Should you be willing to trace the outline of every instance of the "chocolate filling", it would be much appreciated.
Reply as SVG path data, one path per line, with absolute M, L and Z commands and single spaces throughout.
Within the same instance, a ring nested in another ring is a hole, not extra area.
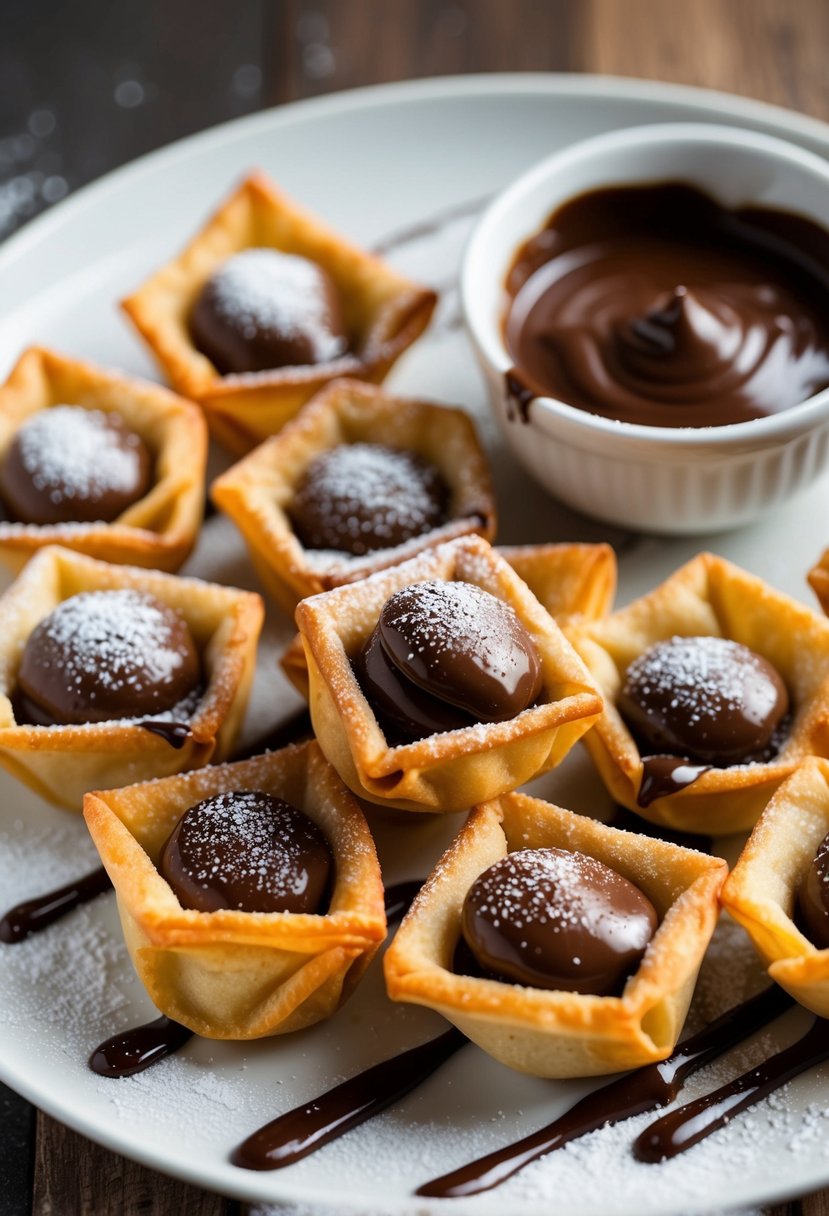
M 414 454 L 368 443 L 341 444 L 314 459 L 299 480 L 289 512 L 298 539 L 307 549 L 340 551 L 356 556 L 396 546 L 430 531 L 444 523 L 449 497 L 448 488 L 437 469 Z
M 36 725 L 75 724 L 150 716 L 171 710 L 187 699 L 200 685 L 200 658 L 186 621 L 174 610 L 151 595 L 130 589 L 83 592 L 60 603 L 33 631 L 24 646 L 15 701 L 22 718 Z
M 0 492 L 11 520 L 40 526 L 76 522 L 111 522 L 150 490 L 152 478 L 152 460 L 146 444 L 117 414 L 68 405 L 57 405 L 34 414 L 17 430 L 0 467 Z
M 261 791 L 232 791 L 212 796 L 187 809 L 161 850 L 158 869 L 184 908 L 205 912 L 227 909 L 255 912 L 319 913 L 325 899 L 333 869 L 333 857 L 323 833 L 306 814 L 281 799 Z
M 829 948 L 829 833 L 821 842 L 799 889 L 797 911 L 805 932 L 816 946 L 821 949 Z
M 349 342 L 336 283 L 324 268 L 309 259 L 265 248 L 250 248 L 228 259 L 205 284 L 189 316 L 192 343 L 212 362 L 221 375 L 263 371 L 290 366 L 314 365 L 333 361 L 347 353 Z
M 617 993 L 628 975 L 636 969 L 658 925 L 658 916 L 649 899 L 634 884 L 598 860 L 581 853 L 549 848 L 520 850 L 509 854 L 485 870 L 470 887 L 462 909 L 462 938 L 485 976 L 526 986 L 598 995 Z
M 765 658 L 744 646 L 722 637 L 674 637 L 653 645 L 629 665 L 617 702 L 620 713 L 639 742 L 642 754 L 677 756 L 706 765 L 723 766 L 767 761 L 775 755 L 782 743 L 789 707 L 788 693 L 780 674 Z
M 358 678 L 389 742 L 410 741 L 477 722 L 507 721 L 534 703 L 542 688 L 541 664 L 536 646 L 510 605 L 469 583 L 434 581 L 414 584 L 394 594 L 384 605 L 377 625 L 353 664 Z

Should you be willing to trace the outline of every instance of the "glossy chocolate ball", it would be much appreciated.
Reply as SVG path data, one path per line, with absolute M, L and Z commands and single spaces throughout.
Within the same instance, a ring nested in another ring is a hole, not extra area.
M 634 884 L 598 860 L 584 854 L 551 848 L 522 850 L 509 854 L 483 872 L 468 891 L 462 911 L 462 936 L 486 976 L 531 987 L 598 995 L 617 993 L 628 975 L 637 967 L 658 925 L 658 916 L 648 897 Z
M 829 948 L 829 834 L 821 842 L 800 888 L 798 898 L 799 909 L 805 924 L 805 929 L 813 944 L 822 949 Z
M 74 724 L 146 717 L 173 709 L 199 686 L 200 658 L 185 618 L 153 596 L 130 589 L 82 592 L 62 602 L 34 628 L 24 647 L 18 678 L 23 714 L 30 721 L 39 725 Z
M 760 759 L 789 710 L 788 692 L 780 675 L 765 658 L 744 646 L 724 638 L 708 636 L 676 637 L 653 645 L 629 665 L 618 701 L 619 711 L 633 732 L 652 753 L 677 753 L 690 759 L 722 766 Z
M 318 913 L 333 870 L 333 859 L 323 833 L 307 815 L 283 800 L 261 791 L 229 791 L 206 799 L 187 809 L 162 848 L 158 868 L 184 908 L 207 912 L 225 908 L 251 912 Z
M 356 443 L 340 445 L 318 456 L 308 467 L 299 481 L 289 511 L 296 535 L 307 549 L 340 551 L 358 556 L 402 544 L 439 526 L 445 519 L 448 490 L 437 469 L 413 454 L 374 444 Z

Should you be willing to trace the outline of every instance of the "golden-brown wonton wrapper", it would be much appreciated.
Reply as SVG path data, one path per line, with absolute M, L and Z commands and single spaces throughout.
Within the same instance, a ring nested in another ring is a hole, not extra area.
M 173 386 L 184 395 L 200 401 L 215 437 L 239 455 L 276 432 L 326 383 L 342 375 L 379 383 L 402 353 L 419 337 L 429 320 L 437 298 L 434 292 L 409 281 L 378 258 L 353 245 L 288 198 L 263 173 L 254 173 L 225 201 L 178 257 L 157 271 L 121 305 L 148 344 Z M 280 368 L 262 372 L 221 376 L 211 362 L 192 344 L 188 320 L 196 300 L 207 281 L 227 258 L 253 246 L 271 248 L 313 260 L 330 274 L 340 294 L 346 324 L 355 349 L 333 362 Z
M 131 567 L 110 565 L 55 546 L 40 550 L 0 601 L 0 764 L 49 801 L 80 812 L 84 793 L 92 788 L 119 785 L 185 771 L 228 756 L 241 726 L 255 665 L 256 646 L 264 614 L 261 598 L 256 594 L 206 582 Z M 190 733 L 176 746 L 130 719 L 77 725 L 36 726 L 17 723 L 12 700 L 24 645 L 33 628 L 62 601 L 83 591 L 129 588 L 149 593 L 174 609 L 186 620 L 200 653 L 206 687 L 187 723 Z
M 728 869 L 722 860 L 642 835 L 621 831 L 523 794 L 511 793 L 474 809 L 452 845 L 437 864 L 398 931 L 383 961 L 390 998 L 425 1005 L 439 1012 L 496 1059 L 521 1072 L 552 1078 L 603 1075 L 665 1059 L 675 1046 L 687 1012 L 702 959 L 718 918 L 718 894 Z M 634 883 L 650 898 L 661 921 L 637 971 L 629 977 L 620 996 L 597 996 L 528 987 L 455 973 L 452 962 L 461 933 L 461 914 L 467 891 L 482 872 L 512 851 L 555 847 L 593 856 Z
M 313 741 L 249 760 L 121 789 L 87 794 L 84 807 L 86 821 L 116 891 L 126 941 L 137 973 L 158 1009 L 202 1036 L 221 1039 L 249 1039 L 301 1029 L 332 1015 L 352 991 L 386 934 L 382 878 L 373 842 L 361 810 Z M 324 914 L 255 913 L 226 909 L 208 913 L 184 909 L 155 867 L 163 845 L 183 813 L 198 802 L 224 791 L 254 789 L 280 797 L 308 815 L 324 832 L 334 859 L 335 879 L 329 907 Z
M 457 811 L 506 791 L 557 765 L 601 713 L 601 701 L 585 669 L 554 622 L 511 568 L 479 537 L 464 537 L 423 553 L 416 558 L 366 579 L 302 601 L 295 612 L 304 642 L 309 673 L 311 718 L 321 747 L 352 791 L 371 802 L 414 811 Z M 376 624 L 384 602 L 395 592 L 411 584 L 434 579 L 469 581 L 510 604 L 536 644 L 541 660 L 543 685 L 538 702 L 510 720 L 437 733 L 421 741 L 390 747 L 350 665 Z
M 153 456 L 154 474 L 151 489 L 110 523 L 101 522 L 36 525 L 0 521 L 0 558 L 17 573 L 34 552 L 54 543 L 105 561 L 150 567 L 171 572 L 179 568 L 193 548 L 203 515 L 208 434 L 198 407 L 155 384 L 131 378 L 42 348 L 31 348 L 22 355 L 0 391 L 0 459 L 1 463 L 18 429 L 36 413 L 59 403 L 119 414 L 129 428 L 142 438 Z

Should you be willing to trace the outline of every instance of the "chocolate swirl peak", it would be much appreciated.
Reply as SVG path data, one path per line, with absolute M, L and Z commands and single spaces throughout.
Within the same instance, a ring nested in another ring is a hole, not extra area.
M 486 976 L 532 987 L 601 995 L 617 992 L 626 977 L 637 967 L 659 921 L 651 901 L 634 884 L 593 857 L 556 848 L 522 850 L 511 853 L 481 873 L 467 893 L 462 912 L 462 936 Z
M 289 366 L 328 363 L 347 353 L 349 343 L 336 284 L 324 268 L 306 258 L 266 248 L 250 248 L 228 259 L 204 286 L 191 312 L 190 329 L 194 345 L 212 362 L 220 374 L 256 372 Z
M 62 602 L 36 626 L 25 644 L 18 676 L 18 698 L 22 716 L 36 725 L 77 724 L 149 716 L 173 709 L 199 686 L 200 658 L 186 621 L 173 609 L 149 594 L 127 589 L 82 592 Z
M 617 703 L 621 714 L 647 753 L 672 753 L 707 764 L 725 766 L 767 759 L 778 747 L 789 704 L 786 686 L 776 669 L 762 656 L 740 644 L 724 638 L 708 636 L 674 637 L 651 646 L 629 665 Z
M 820 844 L 800 887 L 798 895 L 798 908 L 804 922 L 806 931 L 813 943 L 821 949 L 829 948 L 829 834 Z
M 308 466 L 299 481 L 289 511 L 296 535 L 306 548 L 339 551 L 359 556 L 398 545 L 432 530 L 444 522 L 449 493 L 445 482 L 436 468 L 413 454 L 370 443 L 341 444 L 319 456 Z
M 513 394 L 549 395 L 598 415 L 638 424 L 673 427 L 723 425 L 771 414 L 794 406 L 829 385 L 829 235 L 817 225 L 788 213 L 755 209 L 729 210 L 689 185 L 666 184 L 596 190 L 568 202 L 551 217 L 546 227 L 518 251 L 506 284 L 510 301 L 505 321 L 505 340 L 516 366 L 509 376 Z
M 394 594 L 384 605 L 378 622 L 355 665 L 365 693 L 387 734 L 410 740 L 480 722 L 497 722 L 511 719 L 534 702 L 542 688 L 541 664 L 536 646 L 510 606 L 477 586 L 460 581 L 416 583 Z
M 0 472 L 2 498 L 11 517 L 19 522 L 37 525 L 51 525 L 69 522 L 111 522 L 149 490 L 152 472 L 150 452 L 139 435 L 129 429 L 119 414 L 69 405 L 57 405 L 34 414 L 17 431 L 5 455 Z
M 261 791 L 234 791 L 217 794 L 187 809 L 163 847 L 157 867 L 184 908 L 205 912 L 227 909 L 255 912 L 318 913 L 324 898 L 333 868 L 331 852 L 322 832 L 304 813 L 283 800 Z

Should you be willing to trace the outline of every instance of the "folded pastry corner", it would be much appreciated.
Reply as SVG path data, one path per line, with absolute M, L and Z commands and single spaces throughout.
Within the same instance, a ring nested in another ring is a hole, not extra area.
M 821 864 L 823 845 L 829 833 L 829 762 L 821 757 L 805 759 L 774 794 L 757 823 L 723 889 L 723 905 L 746 930 L 771 977 L 803 1005 L 820 1017 L 829 1017 L 829 934 L 822 922 L 829 921 L 829 910 L 824 905 L 825 891 L 829 891 Z

